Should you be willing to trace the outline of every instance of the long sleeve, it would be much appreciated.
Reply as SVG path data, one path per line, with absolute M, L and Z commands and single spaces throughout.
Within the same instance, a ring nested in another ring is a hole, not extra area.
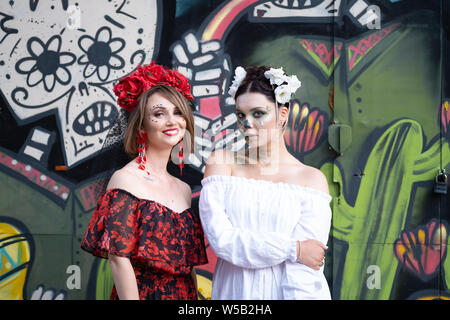
M 284 299 L 293 300 L 304 300 L 317 299 L 326 300 L 331 299 L 331 297 L 327 282 L 323 274 L 324 266 L 317 270 L 312 269 L 302 264 L 286 262 L 285 271 L 281 280 L 281 285 Z M 302 210 L 302 222 L 297 224 L 293 232 L 293 237 L 297 237 L 301 240 L 310 239 L 315 239 L 325 244 L 328 242 L 332 213 L 329 203 L 332 197 L 316 192 L 311 192 L 308 201 L 305 201 Z
M 293 232 L 293 236 L 297 237 L 300 241 L 308 239 L 314 239 L 319 241 L 326 245 L 328 241 L 331 224 L 332 212 L 330 206 L 331 196 L 325 194 L 320 192 L 310 191 L 309 199 L 303 202 L 301 214 L 301 223 L 297 224 Z
M 218 183 L 205 183 L 200 194 L 199 205 L 200 217 L 205 234 L 209 242 L 217 256 L 237 266 L 245 268 L 263 268 L 273 266 L 282 263 L 285 259 L 295 263 L 296 255 L 296 243 L 297 239 L 293 239 L 290 234 L 275 232 L 258 232 L 234 227 L 227 215 L 224 203 L 225 191 L 222 185 Z

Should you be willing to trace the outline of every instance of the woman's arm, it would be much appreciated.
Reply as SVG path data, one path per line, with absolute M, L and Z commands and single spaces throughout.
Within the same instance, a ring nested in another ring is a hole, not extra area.
M 196 292 L 197 290 L 198 292 L 198 286 L 197 281 L 195 268 L 193 266 L 191 274 L 194 284 Z
M 319 220 L 310 221 L 309 225 L 311 229 L 318 230 L 314 235 L 314 239 L 299 241 L 299 252 L 300 256 L 298 260 L 303 264 L 315 270 L 318 270 L 322 267 L 325 251 L 328 247 L 324 244 L 327 241 L 330 228 L 331 211 L 328 203 L 322 201 L 314 200 L 312 206 L 317 207 L 314 211 L 314 213 L 307 215 L 310 217 L 314 216 Z M 303 172 L 303 176 L 298 178 L 300 179 L 308 181 L 308 187 L 312 189 L 320 191 L 325 194 L 329 194 L 328 182 L 326 177 L 319 169 L 309 166 L 307 172 Z M 326 216 L 326 212 L 330 212 L 330 219 L 318 218 L 321 217 Z M 293 234 L 299 234 L 298 231 Z
M 139 300 L 139 293 L 136 279 L 134 271 L 129 258 L 116 256 L 114 255 L 109 255 L 109 261 L 111 268 L 113 276 L 116 289 L 120 300 Z

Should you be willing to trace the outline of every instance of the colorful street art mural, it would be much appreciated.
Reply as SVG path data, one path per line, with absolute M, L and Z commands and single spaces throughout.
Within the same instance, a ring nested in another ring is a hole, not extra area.
M 450 2 L 435 0 L 224 0 L 220 1 L 104 0 L 21 0 L 0 3 L 0 300 L 37 300 L 108 299 L 113 283 L 109 261 L 95 258 L 80 249 L 80 244 L 93 211 L 110 175 L 128 161 L 121 144 L 126 115 L 116 104 L 112 90 L 114 83 L 140 65 L 153 60 L 176 68 L 190 79 L 194 99 L 195 131 L 195 150 L 187 159 L 182 178 L 193 189 L 192 204 L 196 211 L 206 159 L 214 150 L 225 148 L 236 151 L 246 147 L 237 129 L 234 101 L 227 93 L 234 68 L 239 65 L 262 65 L 282 66 L 290 74 L 297 74 L 302 84 L 291 106 L 289 122 L 284 137 L 290 152 L 301 161 L 318 168 L 328 177 L 333 215 L 325 268 L 333 299 L 422 299 L 450 299 L 450 258 L 446 248 L 449 242 L 450 196 L 448 173 L 450 169 L 450 88 L 449 84 Z M 209 299 L 216 257 L 208 246 L 209 264 L 196 268 L 200 299 Z M 168 169 L 178 177 L 177 166 Z

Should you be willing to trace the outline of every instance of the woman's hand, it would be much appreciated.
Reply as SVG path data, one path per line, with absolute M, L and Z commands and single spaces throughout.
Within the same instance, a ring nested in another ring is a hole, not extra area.
M 324 260 L 325 250 L 329 248 L 319 241 L 313 239 L 309 239 L 311 240 L 297 241 L 297 261 L 315 270 L 319 270 L 324 264 Z

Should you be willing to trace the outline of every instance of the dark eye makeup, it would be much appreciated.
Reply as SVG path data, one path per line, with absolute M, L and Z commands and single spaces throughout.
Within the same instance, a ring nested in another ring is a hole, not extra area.
M 259 109 L 255 110 L 253 110 L 250 112 L 254 118 L 259 118 L 263 116 L 267 113 Z M 239 111 L 236 112 L 238 119 L 243 119 L 245 118 L 245 114 L 243 112 Z

